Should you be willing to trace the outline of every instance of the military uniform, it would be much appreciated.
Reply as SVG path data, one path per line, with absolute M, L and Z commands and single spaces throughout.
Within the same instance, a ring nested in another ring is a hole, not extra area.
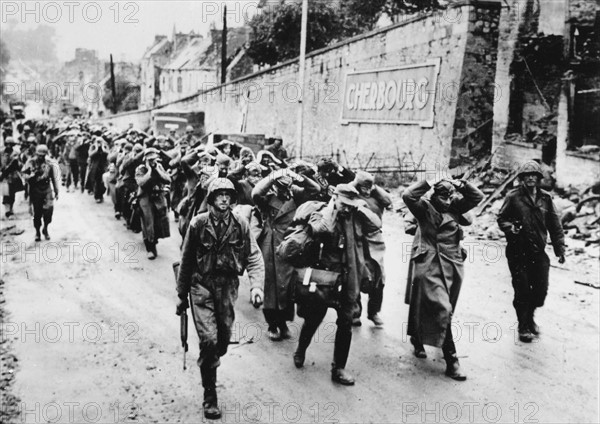
M 54 201 L 54 197 L 58 196 L 60 183 L 59 178 L 59 171 L 58 164 L 49 159 L 45 158 L 41 161 L 36 157 L 29 159 L 23 169 L 23 173 L 28 181 L 30 202 L 32 206 L 34 226 L 36 230 L 36 239 L 39 239 L 39 232 L 43 221 L 44 225 L 44 234 L 48 240 L 47 226 L 52 222 Z
M 157 256 L 156 249 L 157 240 L 161 238 L 168 238 L 170 235 L 170 229 L 168 217 L 168 206 L 164 188 L 164 184 L 168 184 L 170 180 L 168 176 L 164 170 L 159 172 L 157 168 L 150 168 L 145 164 L 140 164 L 135 171 L 135 178 L 138 185 L 138 193 L 137 197 L 142 215 L 142 229 L 144 242 L 150 259 L 154 259 Z M 144 158 L 151 156 L 156 157 L 155 149 L 150 148 L 146 150 Z
M 508 194 L 498 215 L 498 225 L 505 233 L 507 241 L 506 256 L 511 274 L 514 291 L 513 305 L 515 309 L 519 323 L 519 335 L 525 337 L 520 340 L 528 342 L 538 331 L 537 326 L 533 320 L 533 315 L 536 308 L 543 306 L 547 295 L 550 261 L 545 251 L 547 234 L 549 233 L 556 256 L 563 259 L 565 254 L 564 235 L 559 216 L 549 193 L 538 188 L 534 198 L 525 186 L 520 186 Z M 541 180 L 542 176 L 536 164 L 525 164 L 518 175 L 531 174 L 537 174 Z M 513 233 L 514 228 L 521 229 Z
M 238 297 L 239 277 L 247 269 L 253 296 L 259 291 L 261 300 L 264 280 L 264 265 L 258 245 L 250 233 L 249 223 L 232 213 L 230 208 L 223 212 L 219 212 L 211 205 L 212 197 L 219 187 L 226 187 L 233 197 L 235 191 L 232 183 L 226 179 L 217 179 L 210 184 L 208 192 L 209 211 L 200 214 L 192 219 L 184 241 L 177 283 L 177 295 L 185 305 L 190 294 L 192 315 L 200 343 L 199 365 L 204 389 L 204 399 L 205 417 L 216 418 L 221 416 L 217 406 L 216 384 L 217 368 L 220 364 L 220 359 L 227 351 L 233 323 L 235 318 L 234 305 Z M 178 305 L 178 313 L 182 312 Z

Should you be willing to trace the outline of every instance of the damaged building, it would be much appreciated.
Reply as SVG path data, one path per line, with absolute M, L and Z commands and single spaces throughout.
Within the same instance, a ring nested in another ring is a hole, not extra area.
M 539 1 L 521 0 L 505 5 L 501 21 L 496 78 L 496 86 L 499 90 L 494 108 L 493 148 L 495 152 L 494 165 L 505 168 L 511 168 L 527 159 L 536 159 L 555 170 L 558 184 L 565 187 L 570 185 L 582 188 L 591 185 L 600 179 L 600 33 L 600 4 L 594 0 Z

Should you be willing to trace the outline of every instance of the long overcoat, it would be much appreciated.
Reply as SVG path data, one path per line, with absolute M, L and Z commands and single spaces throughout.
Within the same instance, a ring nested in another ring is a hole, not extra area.
M 411 254 L 412 276 L 411 282 L 412 288 L 409 313 L 408 332 L 409 336 L 418 336 L 424 344 L 441 347 L 457 303 L 463 279 L 463 265 L 467 255 L 460 245 L 463 234 L 460 224 L 460 215 L 475 207 L 483 198 L 483 193 L 471 184 L 466 183 L 461 191 L 462 197 L 454 199 L 448 212 L 441 213 L 435 209 L 429 200 L 421 198 L 431 188 L 426 181 L 420 181 L 409 187 L 403 194 L 403 199 L 407 207 L 417 220 L 418 226 L 414 239 Z
M 271 185 L 267 178 L 256 185 L 252 193 L 252 197 L 256 206 L 261 214 L 263 228 L 257 239 L 258 244 L 262 252 L 265 266 L 264 309 L 289 310 L 293 305 L 291 300 L 290 285 L 294 271 L 294 267 L 276 254 L 276 249 L 283 240 L 286 232 L 293 220 L 297 207 L 318 190 L 316 185 L 305 188 L 293 187 L 293 197 L 286 201 L 279 200 L 270 190 Z M 293 308 L 290 313 L 289 319 L 293 319 Z

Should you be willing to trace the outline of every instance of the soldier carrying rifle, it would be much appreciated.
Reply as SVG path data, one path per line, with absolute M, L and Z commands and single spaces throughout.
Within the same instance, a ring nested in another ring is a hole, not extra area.
M 222 415 L 218 407 L 216 388 L 217 368 L 220 364 L 220 357 L 226 353 L 231 335 L 231 330 L 234 320 L 234 305 L 238 295 L 239 277 L 247 268 L 251 286 L 251 301 L 257 309 L 263 302 L 264 266 L 262 255 L 246 221 L 234 215 L 231 210 L 236 194 L 233 183 L 225 178 L 217 178 L 209 185 L 207 197 L 209 211 L 195 216 L 191 222 L 185 238 L 177 283 L 177 291 L 179 299 L 176 314 L 181 315 L 189 307 L 188 294 L 191 294 L 191 310 L 200 342 L 199 364 L 204 390 L 204 416 L 208 419 L 218 419 Z

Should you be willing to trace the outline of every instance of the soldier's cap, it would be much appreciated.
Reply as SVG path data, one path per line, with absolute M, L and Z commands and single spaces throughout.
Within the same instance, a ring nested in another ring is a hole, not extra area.
M 31 129 L 32 128 L 28 125 L 26 125 L 23 127 L 23 131 L 30 131 Z
M 242 147 L 240 150 L 240 156 L 243 156 L 244 154 L 248 154 L 254 158 L 255 158 L 254 152 L 249 148 L 247 147 Z
M 301 160 L 297 160 L 296 162 L 291 165 L 290 164 L 290 169 L 297 173 L 298 174 L 311 177 L 315 175 L 316 173 L 316 169 L 314 165 L 308 162 Z
M 216 161 L 217 165 L 222 165 L 228 167 L 231 165 L 231 158 L 225 154 L 219 153 L 218 155 L 217 153 Z
M 27 142 L 31 143 L 35 143 L 36 141 L 36 140 L 35 136 L 32 135 L 28 136 L 27 141 Z
M 521 180 L 526 174 L 533 174 L 537 175 L 540 179 L 543 179 L 543 174 L 541 168 L 541 167 L 537 162 L 533 161 L 529 161 L 520 166 L 520 167 L 518 171 L 518 176 Z
M 262 173 L 263 169 L 265 169 L 265 167 L 264 167 L 257 162 L 253 161 L 253 162 L 248 163 L 245 167 L 246 172 L 250 173 L 256 171 L 260 173 Z
M 159 151 L 155 148 L 149 147 L 151 148 L 146 148 L 146 149 L 143 156 L 144 160 L 154 158 L 158 158 L 159 156 Z
M 450 182 L 446 180 L 441 180 L 435 184 L 433 188 L 434 190 L 434 195 L 442 196 L 443 197 L 447 197 L 451 196 L 454 192 L 454 187 L 451 182 Z
M 47 145 L 43 144 L 41 144 L 36 147 L 36 155 L 47 155 L 49 151 Z
M 287 175 L 282 175 L 275 180 L 274 185 L 278 187 L 280 189 L 284 189 L 284 190 L 288 189 L 292 186 L 293 182 L 293 178 Z
M 357 170 L 353 184 L 355 186 L 360 186 L 373 185 L 374 183 L 374 176 L 371 174 L 365 171 L 359 170 L 358 172 Z
M 194 130 L 194 128 L 190 125 L 189 124 L 186 128 L 186 132 L 193 132 Z
M 7 145 L 9 144 L 13 145 L 17 144 L 14 139 L 14 138 L 9 136 L 9 137 L 6 138 L 4 142 L 6 146 Z
M 198 152 L 197 155 L 198 159 L 200 160 L 204 158 L 208 158 L 211 162 L 216 160 L 216 157 L 205 151 L 201 151 L 203 152 Z
M 340 184 L 335 187 L 334 192 L 342 202 L 344 204 L 351 206 L 357 206 L 360 204 L 359 193 L 352 185 L 348 184 Z
M 264 150 L 262 150 L 258 152 L 257 157 L 257 161 L 261 163 L 265 157 L 269 158 L 270 160 L 271 161 L 278 165 L 282 164 L 281 160 L 277 159 L 271 152 Z

